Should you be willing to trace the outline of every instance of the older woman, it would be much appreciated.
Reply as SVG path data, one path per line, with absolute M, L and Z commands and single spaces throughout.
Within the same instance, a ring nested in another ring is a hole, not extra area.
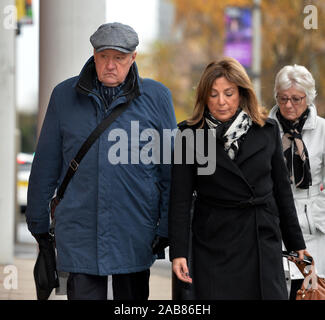
M 278 122 L 282 139 L 284 155 L 289 174 L 299 221 L 308 250 L 315 260 L 316 270 L 320 277 L 325 277 L 325 193 L 322 191 L 324 178 L 325 132 L 325 120 L 317 115 L 317 110 L 313 103 L 316 95 L 315 82 L 310 72 L 302 65 L 284 66 L 276 75 L 274 93 L 277 104 L 271 110 L 269 116 Z M 290 271 L 292 281 L 290 298 L 294 299 L 297 291 L 302 282 L 302 275 L 296 266 L 291 262 Z
M 195 162 L 189 163 L 184 159 L 174 163 L 171 192 L 169 222 L 170 254 L 173 270 L 178 278 L 184 282 L 193 283 L 197 299 L 288 299 L 282 260 L 282 239 L 288 249 L 297 251 L 301 259 L 305 251 L 305 244 L 297 217 L 289 181 L 285 166 L 278 128 L 274 120 L 263 120 L 259 112 L 258 103 L 251 82 L 244 69 L 237 61 L 231 58 L 226 58 L 218 62 L 210 63 L 204 71 L 197 89 L 196 105 L 191 119 L 182 123 L 176 139 L 175 154 L 181 149 L 184 156 L 188 150 L 194 150 Z M 204 166 L 198 157 L 209 154 L 212 144 L 208 142 L 209 131 L 213 133 L 215 150 L 215 170 L 210 174 L 201 175 L 198 170 Z M 192 194 L 195 190 L 197 194 L 192 224 L 193 260 L 193 274 L 189 275 L 189 269 L 187 264 Z M 189 136 L 188 132 L 193 132 L 194 139 L 179 139 L 182 135 Z M 206 135 L 198 134 L 200 127 Z M 203 144 L 205 149 L 199 150 Z

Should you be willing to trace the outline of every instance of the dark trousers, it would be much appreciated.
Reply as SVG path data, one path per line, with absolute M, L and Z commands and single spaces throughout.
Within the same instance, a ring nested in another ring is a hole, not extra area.
M 67 292 L 68 300 L 107 300 L 107 286 L 108 276 L 103 276 L 76 273 L 70 273 L 67 283 Z M 116 300 L 148 300 L 149 294 L 149 284 L 150 270 L 148 269 L 141 272 L 125 274 L 120 274 L 112 275 L 113 299 Z
M 294 279 L 296 280 L 291 280 L 291 284 L 289 300 L 296 300 L 296 296 L 297 292 L 301 287 L 304 280 L 305 279 Z

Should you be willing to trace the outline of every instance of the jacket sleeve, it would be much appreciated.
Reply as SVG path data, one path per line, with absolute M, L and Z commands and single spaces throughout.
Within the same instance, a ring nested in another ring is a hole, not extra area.
M 182 150 L 181 151 L 182 158 L 179 162 L 174 161 L 172 169 L 172 177 L 169 212 L 169 233 L 170 247 L 169 254 L 171 262 L 174 258 L 181 257 L 188 258 L 189 242 L 189 236 L 191 221 L 191 217 L 190 213 L 195 185 L 196 178 L 195 165 L 185 163 L 187 149 L 185 139 L 180 139 L 181 131 L 179 129 L 175 141 L 175 152 Z
M 60 132 L 58 116 L 54 89 L 52 93 L 45 117 L 38 142 L 32 166 L 29 182 L 27 201 L 26 219 L 30 232 L 35 234 L 48 232 L 49 228 L 49 203 L 57 187 L 62 165 L 62 140 Z
M 173 152 L 173 136 L 169 141 L 169 137 L 164 136 L 164 129 L 169 132 L 176 131 L 177 125 L 173 105 L 172 98 L 169 90 L 166 87 L 166 90 L 163 94 L 162 105 L 160 109 L 161 111 L 160 117 L 161 115 L 160 140 L 161 138 L 160 146 L 161 150 L 160 155 L 159 178 L 160 201 L 159 208 L 159 223 L 157 231 L 157 235 L 164 237 L 168 237 L 168 216 L 169 196 L 170 192 L 171 172 L 171 160 Z M 168 158 L 168 152 L 171 155 Z
M 300 250 L 306 248 L 302 232 L 299 223 L 295 206 L 289 178 L 286 165 L 285 165 L 283 152 L 278 125 L 274 122 L 274 126 L 275 134 L 274 132 L 276 148 L 272 158 L 272 177 L 274 184 L 274 194 L 280 214 L 280 227 L 284 244 L 287 250 Z

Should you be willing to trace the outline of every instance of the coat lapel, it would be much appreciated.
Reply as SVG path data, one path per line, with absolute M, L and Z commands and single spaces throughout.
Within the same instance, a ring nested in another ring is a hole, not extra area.
M 244 140 L 241 145 L 236 159 L 235 162 L 239 168 L 245 161 L 249 160 L 254 154 L 255 154 L 261 150 L 266 147 L 266 138 L 264 137 L 263 130 L 258 130 L 259 126 L 255 124 L 254 123 L 252 127 L 248 132 L 246 137 Z
M 248 160 L 255 154 L 261 150 L 266 147 L 266 139 L 263 134 L 263 131 L 258 130 L 259 126 L 254 123 L 252 127 L 248 132 L 246 137 L 243 142 L 241 146 L 237 157 L 235 161 L 231 160 L 221 144 L 215 141 L 216 145 L 216 166 L 227 170 L 238 176 L 246 182 L 247 181 L 239 167 L 247 160 Z M 205 150 L 208 150 L 208 145 L 207 128 L 205 125 L 205 139 L 204 137 Z
M 242 178 L 244 178 L 242 173 L 238 166 L 230 159 L 223 146 L 221 143 L 217 142 L 215 138 L 214 137 L 214 142 L 216 146 L 216 157 L 215 159 L 216 163 L 216 167 L 220 167 L 229 171 L 241 177 Z M 209 128 L 205 125 L 204 138 L 204 143 L 205 147 L 204 148 L 207 155 L 208 149 L 208 132 Z
M 241 171 L 236 163 L 230 159 L 223 146 L 219 143 L 217 143 L 216 150 L 216 166 L 222 167 L 223 168 L 245 179 Z

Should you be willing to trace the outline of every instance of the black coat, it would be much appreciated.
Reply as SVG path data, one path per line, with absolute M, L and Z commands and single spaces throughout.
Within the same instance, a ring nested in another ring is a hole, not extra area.
M 212 175 L 198 175 L 197 170 L 200 165 L 195 160 L 193 164 L 173 164 L 169 219 L 170 259 L 188 256 L 188 241 L 190 222 L 189 215 L 193 191 L 198 192 L 192 224 L 193 238 L 193 281 L 197 299 L 288 299 L 282 260 L 282 240 L 288 250 L 298 250 L 306 248 L 298 221 L 284 159 L 277 123 L 268 119 L 264 127 L 253 124 L 241 145 L 236 159 L 232 161 L 224 150 L 222 144 L 216 142 L 216 169 Z M 186 143 L 175 144 L 175 152 L 181 147 L 185 155 Z M 183 124 L 180 129 L 190 128 Z M 208 129 L 204 127 L 206 138 Z M 205 153 L 207 144 L 205 139 Z

